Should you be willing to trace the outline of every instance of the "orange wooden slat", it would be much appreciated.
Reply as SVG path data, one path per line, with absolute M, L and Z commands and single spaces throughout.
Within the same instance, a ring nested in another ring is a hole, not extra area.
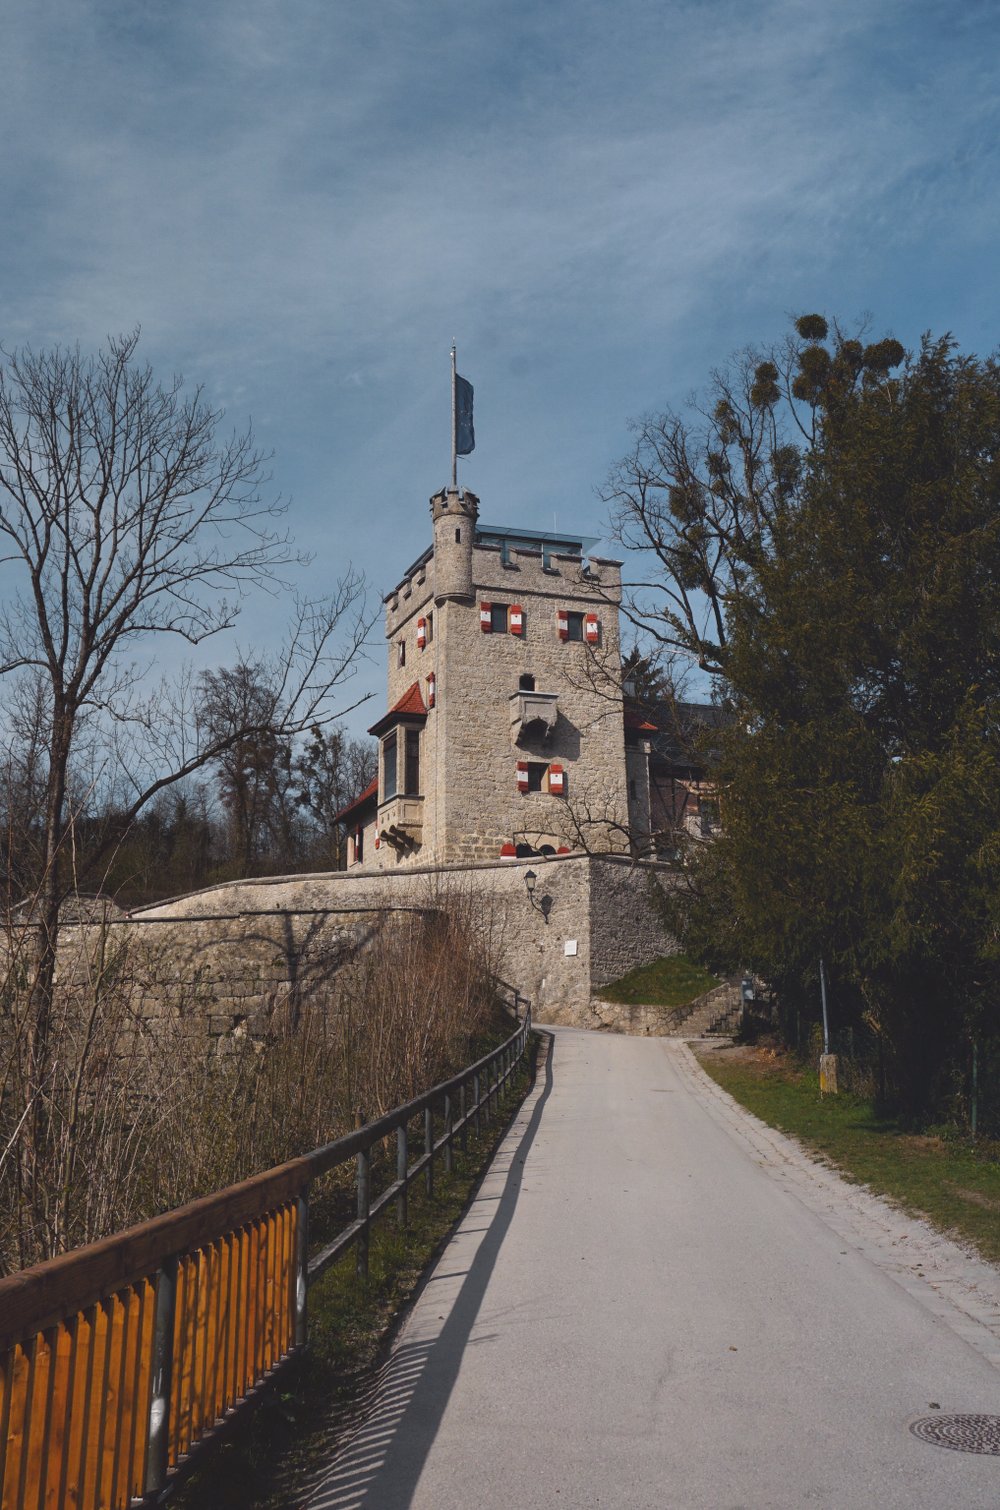
M 10 1400 L 4 1458 L 2 1510 L 16 1510 L 24 1469 L 23 1455 L 26 1415 L 30 1386 L 31 1364 L 29 1353 L 20 1345 L 16 1345 L 13 1352 L 10 1376 Z
M 231 1402 L 233 1394 L 232 1386 L 234 1334 L 233 1324 L 234 1304 L 234 1282 L 237 1236 L 229 1233 L 223 1240 L 221 1246 L 220 1290 L 220 1368 L 219 1415 L 224 1414 Z
M 74 1353 L 74 1329 L 71 1321 L 55 1328 L 53 1334 L 53 1357 L 49 1397 L 44 1491 L 40 1496 L 40 1502 L 49 1510 L 57 1510 L 63 1500 L 63 1479 L 69 1435 L 69 1420 L 72 1409 L 72 1396 Z
M 168 1462 L 172 1465 L 177 1459 L 177 1444 L 179 1436 L 180 1396 L 179 1380 L 180 1376 L 181 1343 L 185 1298 L 185 1273 L 183 1260 L 178 1260 L 175 1282 L 175 1303 L 173 1347 L 173 1372 L 169 1403 Z
M 246 1347 L 241 1388 L 241 1395 L 245 1395 L 251 1386 L 254 1378 L 256 1363 L 256 1322 L 259 1281 L 258 1273 L 260 1244 L 258 1223 L 252 1222 L 249 1226 L 246 1260 L 245 1323 Z
M 14 1365 L 14 1348 L 9 1348 L 0 1355 L 0 1503 L 3 1503 L 7 1455 L 7 1445 L 12 1389 L 12 1380 Z
M 236 1275 L 234 1291 L 234 1314 L 232 1320 L 234 1348 L 233 1383 L 232 1403 L 236 1402 L 243 1393 L 243 1378 L 245 1366 L 247 1282 L 247 1263 L 249 1232 L 246 1227 L 235 1234 L 237 1246 L 236 1253 Z
M 52 1370 L 54 1334 L 51 1329 L 37 1335 L 34 1342 L 32 1361 L 31 1410 L 25 1432 L 24 1455 L 24 1480 L 21 1490 L 21 1501 L 26 1510 L 33 1510 L 43 1502 L 47 1462 L 47 1432 L 50 1422 L 50 1391 L 52 1380 Z
M 278 1277 L 278 1308 L 277 1315 L 278 1337 L 278 1352 L 281 1357 L 287 1352 L 288 1346 L 289 1297 L 288 1288 L 288 1280 L 291 1222 L 291 1210 L 286 1206 L 281 1209 L 280 1216 L 280 1263 Z
M 279 1236 L 276 1212 L 265 1217 L 266 1245 L 264 1260 L 263 1323 L 263 1345 L 261 1355 L 261 1374 L 273 1365 L 276 1354 L 276 1334 L 275 1317 L 277 1300 L 276 1277 L 276 1265 L 279 1254 Z
M 139 1342 L 139 1331 L 141 1307 L 140 1296 L 136 1287 L 130 1285 L 121 1295 L 124 1311 L 124 1326 L 119 1385 L 117 1421 L 111 1499 L 115 1505 L 127 1505 L 129 1496 L 132 1438 L 136 1405 L 135 1392 L 136 1358 Z
M 266 1339 L 267 1289 L 267 1274 L 270 1245 L 270 1234 L 266 1218 L 262 1218 L 258 1223 L 259 1237 L 255 1315 L 254 1384 L 260 1379 L 265 1367 Z
M 60 1480 L 60 1495 L 57 1504 L 77 1505 L 81 1503 L 80 1488 L 83 1477 L 83 1462 L 86 1433 L 86 1396 L 93 1336 L 93 1307 L 70 1322 L 72 1334 L 72 1347 L 67 1406 L 67 1426 Z
M 195 1331 L 195 1364 L 193 1372 L 193 1403 L 192 1442 L 199 1440 L 210 1423 L 208 1416 L 207 1390 L 208 1355 L 211 1308 L 211 1264 L 210 1251 L 202 1247 L 196 1257 L 198 1277 L 198 1302 Z
M 103 1441 L 104 1399 L 106 1380 L 109 1335 L 109 1318 L 104 1303 L 93 1307 L 90 1353 L 88 1365 L 84 1410 L 84 1436 L 82 1446 L 82 1460 L 80 1504 L 84 1507 L 96 1505 L 100 1476 L 100 1464 Z
M 180 1350 L 174 1356 L 174 1377 L 178 1382 L 178 1429 L 176 1445 L 178 1456 L 188 1453 L 192 1442 L 192 1425 L 194 1409 L 194 1374 L 196 1362 L 196 1337 L 198 1302 L 198 1266 L 196 1255 L 186 1255 L 182 1261 L 185 1277 L 184 1294 L 185 1302 L 180 1333 Z
M 217 1335 L 220 1305 L 218 1293 L 220 1261 L 218 1243 L 211 1243 L 206 1250 L 208 1286 L 206 1317 L 203 1400 L 204 1420 L 204 1430 L 211 1429 L 217 1417 L 218 1340 Z
M 126 1303 L 121 1294 L 114 1294 L 106 1302 L 109 1318 L 109 1329 L 101 1428 L 100 1504 L 120 1509 L 114 1493 L 118 1442 L 120 1434 L 122 1395 L 126 1332 Z
M 141 1497 L 145 1486 L 145 1463 L 148 1439 L 151 1398 L 151 1373 L 154 1332 L 156 1296 L 155 1283 L 145 1278 L 137 1287 L 140 1309 L 137 1330 L 138 1341 L 134 1390 L 135 1405 L 129 1469 L 129 1491 L 133 1498 Z

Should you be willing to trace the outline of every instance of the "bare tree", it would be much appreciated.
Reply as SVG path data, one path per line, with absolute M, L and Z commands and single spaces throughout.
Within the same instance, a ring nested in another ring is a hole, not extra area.
M 41 792 L 38 826 L 39 876 L 30 916 L 34 944 L 26 1028 L 32 1117 L 42 1116 L 60 908 L 70 882 L 73 809 L 69 786 L 73 758 L 89 740 L 94 780 L 115 785 L 119 824 L 133 819 L 153 796 L 265 727 L 252 709 L 242 727 L 213 728 L 197 718 L 197 698 L 191 678 L 147 690 L 138 656 L 168 638 L 196 645 L 233 627 L 243 594 L 252 587 L 285 587 L 284 570 L 302 561 L 281 526 L 282 504 L 263 500 L 265 462 L 248 432 L 218 439 L 220 419 L 198 389 L 185 396 L 179 377 L 164 388 L 136 357 L 138 332 L 113 338 L 92 358 L 68 349 L 8 352 L 0 374 L 0 578 L 5 588 L 0 624 L 0 674 L 16 680 L 20 697 L 33 696 L 45 751 L 32 757 Z M 283 722 L 278 734 L 289 734 L 330 716 L 328 696 L 350 672 L 367 631 L 361 580 L 348 569 L 329 602 L 298 602 L 289 641 L 270 667 Z M 102 846 L 88 856 L 92 867 L 101 864 Z

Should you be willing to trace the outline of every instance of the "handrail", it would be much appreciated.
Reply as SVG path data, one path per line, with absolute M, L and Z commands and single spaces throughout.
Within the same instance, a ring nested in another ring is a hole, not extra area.
M 251 1178 L 92 1244 L 0 1280 L 0 1500 L 30 1510 L 71 1501 L 80 1510 L 123 1510 L 131 1503 L 154 1504 L 197 1449 L 307 1340 L 307 1294 L 309 1285 L 354 1246 L 359 1273 L 366 1273 L 371 1225 L 393 1203 L 401 1224 L 408 1220 L 408 1189 L 421 1174 L 431 1194 L 436 1160 L 451 1169 L 455 1140 L 466 1148 L 468 1129 L 490 1116 L 526 1052 L 531 1028 L 530 1003 L 505 1043 L 430 1090 L 346 1135 Z M 308 1258 L 309 1197 L 313 1180 L 355 1158 L 357 1216 L 318 1253 Z M 373 1200 L 370 1186 L 371 1149 L 396 1133 L 396 1179 Z M 411 1162 L 407 1129 L 423 1116 L 423 1151 Z M 435 1109 L 443 1106 L 443 1132 L 435 1136 Z

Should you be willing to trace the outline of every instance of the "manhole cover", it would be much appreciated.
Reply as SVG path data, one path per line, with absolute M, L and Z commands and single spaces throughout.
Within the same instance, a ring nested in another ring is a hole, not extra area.
M 918 1419 L 910 1425 L 910 1432 L 923 1441 L 956 1451 L 1000 1456 L 1000 1416 L 976 1414 L 936 1414 Z

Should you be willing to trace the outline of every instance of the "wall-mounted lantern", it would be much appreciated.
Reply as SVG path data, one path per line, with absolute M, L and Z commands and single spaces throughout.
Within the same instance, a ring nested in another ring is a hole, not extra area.
M 534 871 L 529 869 L 525 874 L 524 878 L 529 901 L 533 909 L 541 912 L 547 925 L 553 905 L 553 899 L 549 894 L 544 895 L 536 902 L 535 897 L 535 891 L 537 883 L 537 877 Z

